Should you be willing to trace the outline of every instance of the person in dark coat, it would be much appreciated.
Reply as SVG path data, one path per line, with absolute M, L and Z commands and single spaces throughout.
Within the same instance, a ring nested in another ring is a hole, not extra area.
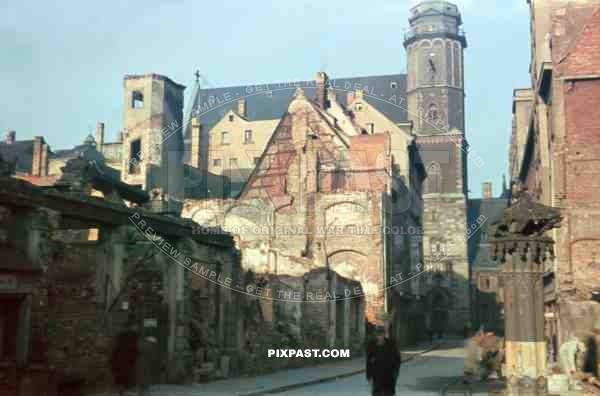
M 378 326 L 375 330 L 376 339 L 368 345 L 367 349 L 366 372 L 367 380 L 371 383 L 373 396 L 391 396 L 395 394 L 395 389 L 401 363 L 401 357 L 395 342 L 386 337 L 386 333 L 383 326 Z
M 111 369 L 115 385 L 119 395 L 123 395 L 126 389 L 133 387 L 135 384 L 135 369 L 138 353 L 138 334 L 134 326 L 120 334 L 116 342 L 110 361 Z

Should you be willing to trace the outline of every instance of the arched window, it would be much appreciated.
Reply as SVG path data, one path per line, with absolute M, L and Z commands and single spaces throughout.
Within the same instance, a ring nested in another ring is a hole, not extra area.
M 433 103 L 430 103 L 427 110 L 426 117 L 427 121 L 431 123 L 436 122 L 438 121 L 439 117 L 439 110 L 437 104 Z
M 441 168 L 438 162 L 431 162 L 427 168 L 427 177 L 425 185 L 425 193 L 440 193 L 442 189 L 442 181 Z

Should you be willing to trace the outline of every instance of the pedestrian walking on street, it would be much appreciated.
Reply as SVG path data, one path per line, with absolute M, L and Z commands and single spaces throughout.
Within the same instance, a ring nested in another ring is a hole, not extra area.
M 138 356 L 138 334 L 135 327 L 131 326 L 128 330 L 121 333 L 117 339 L 116 344 L 111 357 L 110 364 L 114 382 L 119 396 L 124 395 L 126 390 L 134 386 L 136 373 L 135 372 L 136 361 Z
M 152 385 L 157 383 L 157 379 L 159 375 L 160 358 L 158 348 L 158 342 L 156 338 L 152 336 L 141 338 L 138 348 L 139 348 L 139 353 L 136 368 L 137 388 L 138 396 L 145 396 L 150 395 L 149 389 Z
M 367 350 L 366 372 L 367 378 L 372 387 L 372 396 L 391 396 L 395 395 L 395 389 L 401 363 L 401 357 L 395 342 L 390 339 L 383 326 L 377 326 L 375 330 L 376 339 L 368 345 Z

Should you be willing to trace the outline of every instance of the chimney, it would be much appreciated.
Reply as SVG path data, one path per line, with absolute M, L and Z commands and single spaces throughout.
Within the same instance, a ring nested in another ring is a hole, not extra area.
M 246 102 L 246 98 L 243 97 L 238 99 L 238 114 L 246 119 L 247 115 Z
M 33 143 L 33 152 L 32 165 L 31 176 L 41 176 L 42 169 L 43 151 L 44 142 L 42 136 L 35 136 Z
M 316 77 L 316 99 L 319 106 L 323 109 L 329 108 L 329 102 L 327 96 L 329 82 L 327 74 L 324 72 L 317 72 Z
M 48 144 L 44 143 L 42 146 L 42 148 L 40 160 L 40 176 L 48 176 L 48 167 L 49 163 L 48 158 L 48 153 L 49 149 Z
M 190 166 L 200 169 L 201 165 L 201 152 L 202 126 L 198 117 L 194 117 L 192 120 L 191 143 Z
M 96 143 L 96 147 L 98 151 L 102 152 L 102 148 L 104 143 L 105 128 L 105 124 L 102 122 L 97 122 L 95 139 Z
M 8 144 L 14 144 L 16 139 L 16 131 L 12 130 L 7 130 L 6 132 L 5 139 L 5 143 Z
M 483 199 L 490 199 L 493 197 L 492 192 L 492 183 L 490 182 L 484 182 L 482 186 L 482 193 Z

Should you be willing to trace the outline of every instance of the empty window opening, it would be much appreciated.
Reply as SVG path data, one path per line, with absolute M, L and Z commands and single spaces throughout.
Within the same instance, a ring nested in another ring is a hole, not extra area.
M 132 94 L 132 100 L 131 107 L 135 109 L 139 109 L 144 107 L 144 97 L 142 92 L 138 91 L 133 91 Z
M 131 142 L 130 145 L 129 171 L 133 174 L 137 174 L 140 173 L 141 159 L 141 139 L 136 139 Z
M 397 81 L 391 81 L 390 86 L 392 89 L 396 89 L 398 88 L 398 84 Z

